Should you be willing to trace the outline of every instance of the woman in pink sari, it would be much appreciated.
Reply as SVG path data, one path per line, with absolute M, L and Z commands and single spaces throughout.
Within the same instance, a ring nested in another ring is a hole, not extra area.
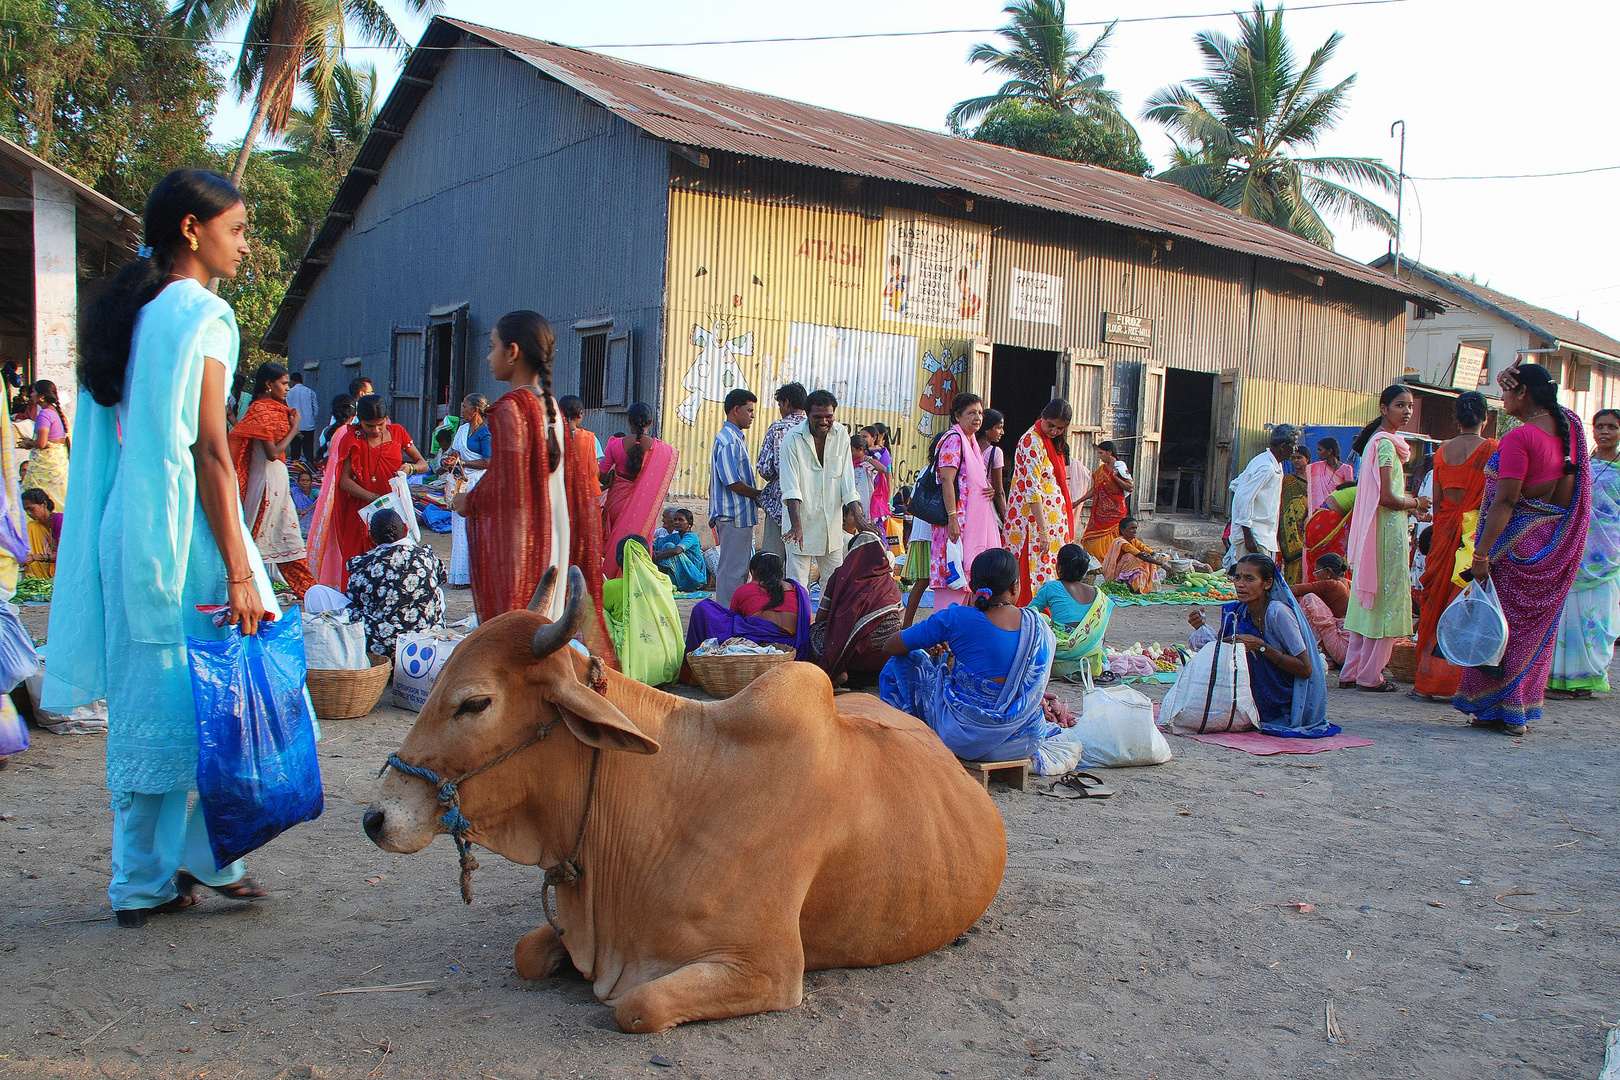
M 983 420 L 984 409 L 981 398 L 971 393 L 958 393 L 951 403 L 952 428 L 941 438 L 936 451 L 937 473 L 947 512 L 947 525 L 934 527 L 931 548 L 930 584 L 934 592 L 934 612 L 969 601 L 965 580 L 957 589 L 946 585 L 947 542 L 959 541 L 962 548 L 962 570 L 967 571 L 980 552 L 1001 546 L 1001 532 L 993 501 L 994 492 L 975 436 Z
M 331 436 L 328 455 L 317 501 L 311 513 L 309 532 L 306 542 L 308 568 L 320 584 L 343 591 L 346 583 L 346 564 L 332 522 L 332 512 L 339 486 L 338 477 L 357 429 L 353 423 L 342 423 Z
M 628 410 L 627 419 L 632 431 L 631 437 L 615 436 L 608 441 L 602 462 L 602 482 L 607 491 L 603 506 L 603 552 L 602 571 L 604 579 L 618 578 L 622 572 L 616 558 L 621 540 L 627 536 L 651 537 L 661 515 L 678 460 L 678 450 L 647 433 L 655 418 L 651 406 L 637 401 Z

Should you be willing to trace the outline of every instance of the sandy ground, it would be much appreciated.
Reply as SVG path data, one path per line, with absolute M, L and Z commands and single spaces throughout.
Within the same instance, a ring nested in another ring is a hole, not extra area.
M 1004 884 L 988 915 L 958 944 L 898 966 L 807 974 L 805 1004 L 789 1012 L 684 1026 L 661 1036 L 623 1036 L 580 980 L 521 981 L 510 960 L 514 941 L 541 922 L 537 872 L 485 855 L 473 907 L 460 904 L 448 838 L 413 856 L 386 855 L 367 841 L 358 824 L 380 764 L 410 728 L 413 716 L 384 706 L 362 721 L 328 723 L 321 749 L 327 812 L 250 857 L 250 870 L 273 894 L 251 907 L 211 896 L 201 907 L 125 932 L 114 927 L 105 893 L 110 831 L 101 739 L 43 733 L 0 774 L 0 967 L 9 996 L 0 1016 L 0 1076 L 355 1077 L 915 1077 L 1596 1077 L 1619 1003 L 1615 714 L 1609 702 L 1561 703 L 1525 740 L 1471 731 L 1445 706 L 1348 691 L 1333 695 L 1334 720 L 1375 745 L 1317 755 L 1260 758 L 1176 737 L 1172 763 L 1108 774 L 1119 793 L 1109 801 L 1064 801 L 997 788 L 1011 851 Z M 1131 608 L 1116 615 L 1109 643 L 1173 639 L 1184 632 L 1185 608 Z M 338 988 L 427 981 L 416 991 L 322 996 Z M 1330 1004 L 1344 1042 L 1329 1042 L 1323 1019 Z

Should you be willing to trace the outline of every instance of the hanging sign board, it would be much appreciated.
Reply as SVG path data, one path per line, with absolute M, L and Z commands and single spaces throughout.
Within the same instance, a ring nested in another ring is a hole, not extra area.
M 1103 341 L 1141 348 L 1151 348 L 1153 340 L 1153 319 L 1108 312 L 1104 312 Z
M 1482 370 L 1488 354 L 1486 349 L 1468 344 L 1458 344 L 1452 387 L 1459 390 L 1477 390 L 1480 384 Z

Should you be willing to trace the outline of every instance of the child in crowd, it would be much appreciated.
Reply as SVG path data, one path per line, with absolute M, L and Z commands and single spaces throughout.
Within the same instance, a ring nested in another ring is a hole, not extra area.
M 883 423 L 875 423 L 862 429 L 868 436 L 870 443 L 867 459 L 873 472 L 873 488 L 869 503 L 869 518 L 882 529 L 890 512 L 890 477 L 893 461 L 889 445 L 889 429 Z
M 297 513 L 301 530 L 307 538 L 318 493 L 314 486 L 314 477 L 308 468 L 299 463 L 294 468 L 295 487 L 291 493 L 291 498 Z
M 1415 617 L 1419 616 L 1423 590 L 1422 580 L 1425 573 L 1427 559 L 1431 547 L 1433 531 L 1432 526 L 1425 526 L 1418 535 L 1415 553 L 1412 558 L 1410 577 L 1411 598 Z
M 863 506 L 870 505 L 873 497 L 875 473 L 868 455 L 870 440 L 864 430 L 857 430 L 850 437 L 851 456 L 854 467 L 854 478 L 857 496 Z
M 694 518 L 691 512 L 683 508 L 674 508 L 664 511 L 664 521 L 672 527 L 654 540 L 650 555 L 661 571 L 670 577 L 678 591 L 691 592 L 703 589 L 707 582 L 708 573 L 699 538 L 694 531 Z

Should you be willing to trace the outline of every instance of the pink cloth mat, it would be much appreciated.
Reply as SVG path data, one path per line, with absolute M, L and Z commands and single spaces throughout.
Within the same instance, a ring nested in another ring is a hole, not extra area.
M 1238 733 L 1192 734 L 1184 736 L 1197 741 L 1243 751 L 1252 755 L 1265 756 L 1280 754 L 1311 754 L 1339 749 L 1363 747 L 1373 745 L 1372 740 L 1340 733 L 1336 735 L 1316 739 L 1272 736 L 1256 731 L 1238 732 Z

